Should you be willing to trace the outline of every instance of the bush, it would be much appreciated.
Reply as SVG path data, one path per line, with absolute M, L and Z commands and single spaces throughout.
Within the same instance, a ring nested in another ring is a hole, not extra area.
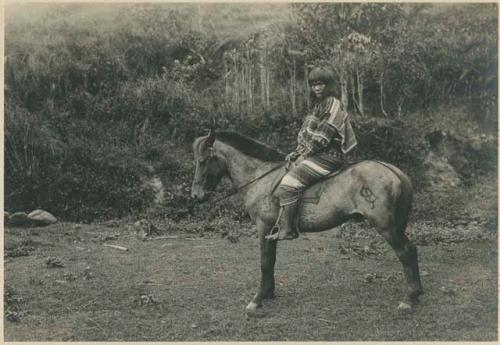
M 43 122 L 39 114 L 30 112 L 10 102 L 6 110 L 5 159 L 5 189 L 6 209 L 11 211 L 28 210 L 43 208 L 64 219 L 89 221 L 98 218 L 110 218 L 143 211 L 150 203 L 152 196 L 142 177 L 146 174 L 146 165 L 135 157 L 131 148 L 125 142 L 117 140 L 116 132 L 124 133 L 122 129 L 109 126 L 101 126 L 97 129 L 94 124 L 84 121 L 79 121 L 72 126 L 67 126 L 65 135 L 55 135 L 56 131 Z
M 423 161 L 425 153 L 425 144 L 416 133 L 416 129 L 407 122 L 396 120 L 390 120 L 379 118 L 362 119 L 357 118 L 353 123 L 353 127 L 357 137 L 358 145 L 352 155 L 351 159 L 361 159 L 380 160 L 395 165 L 409 176 L 414 186 L 417 190 L 422 186 Z
M 208 24 L 220 11 L 207 11 L 204 24 L 191 5 L 153 4 L 118 5 L 114 7 L 81 5 L 39 5 L 30 8 L 31 14 L 40 10 L 40 16 L 10 15 L 6 28 L 5 97 L 6 101 L 5 164 L 6 205 L 9 210 L 25 210 L 41 207 L 72 220 L 90 220 L 97 217 L 112 217 L 145 211 L 153 197 L 145 182 L 152 170 L 162 175 L 167 192 L 166 206 L 181 217 L 191 217 L 189 190 L 193 170 L 190 143 L 208 128 L 234 129 L 287 152 L 295 148 L 297 135 L 308 100 L 306 76 L 311 63 L 319 59 L 331 59 L 339 42 L 351 37 L 353 65 L 344 71 L 360 79 L 356 87 L 350 79 L 348 98 L 352 107 L 351 97 L 364 100 L 366 116 L 376 115 L 384 105 L 387 118 L 401 117 L 402 121 L 373 118 L 355 118 L 354 125 L 359 144 L 353 159 L 380 159 L 396 165 L 409 174 L 418 189 L 421 182 L 422 162 L 426 147 L 424 135 L 430 130 L 445 130 L 449 124 L 472 128 L 471 123 L 482 124 L 484 129 L 496 128 L 497 116 L 491 116 L 491 109 L 496 109 L 496 10 L 496 5 L 452 6 L 448 14 L 430 5 L 336 4 L 296 4 L 296 17 L 288 18 L 284 5 L 268 15 L 256 6 L 245 7 L 245 16 L 241 15 L 242 6 L 228 7 L 221 12 L 229 18 L 215 25 L 226 30 L 215 37 L 208 32 L 218 32 Z M 487 165 L 497 151 L 489 145 L 467 148 L 467 162 L 456 158 L 457 166 L 468 176 L 495 168 Z M 430 128 L 429 123 L 435 123 L 428 109 L 444 103 L 469 109 L 466 122 L 452 112 L 442 112 L 436 120 L 447 119 L 442 128 Z M 263 28 L 233 35 L 249 18 L 262 19 Z M 320 54 L 315 43 L 327 50 Z M 212 215 L 208 209 L 200 214 Z M 278 16 L 283 24 L 274 22 Z

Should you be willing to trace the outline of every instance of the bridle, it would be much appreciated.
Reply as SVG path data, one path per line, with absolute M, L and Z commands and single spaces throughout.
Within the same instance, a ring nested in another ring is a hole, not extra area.
M 236 188 L 237 189 L 225 195 L 224 196 L 214 200 L 210 200 L 211 204 L 212 203 L 217 203 L 226 199 L 238 193 L 243 189 L 253 183 L 263 178 L 273 172 L 283 167 L 286 163 L 281 163 L 266 172 Z M 204 200 L 199 202 L 198 205 L 210 201 L 207 199 Z

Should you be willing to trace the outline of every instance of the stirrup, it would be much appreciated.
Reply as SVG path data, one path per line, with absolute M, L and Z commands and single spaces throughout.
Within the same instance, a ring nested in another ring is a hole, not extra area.
M 272 228 L 270 229 L 269 234 L 265 236 L 265 239 L 270 240 L 277 240 L 279 236 L 279 233 L 281 229 L 279 222 L 281 218 L 283 212 L 284 206 L 280 207 L 279 213 L 276 221 Z

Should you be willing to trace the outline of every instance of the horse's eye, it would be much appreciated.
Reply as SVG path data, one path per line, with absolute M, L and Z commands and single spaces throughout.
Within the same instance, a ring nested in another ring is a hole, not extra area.
M 212 155 L 210 151 L 208 154 L 206 154 L 203 156 L 199 158 L 198 159 L 198 163 L 200 164 L 204 164 L 206 163 L 214 157 L 213 154 Z

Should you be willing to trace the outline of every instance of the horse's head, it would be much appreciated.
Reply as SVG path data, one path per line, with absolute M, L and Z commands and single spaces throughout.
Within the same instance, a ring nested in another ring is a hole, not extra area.
M 226 173 L 226 166 L 224 160 L 220 156 L 216 154 L 214 146 L 215 138 L 215 133 L 211 130 L 207 136 L 198 138 L 194 141 L 193 148 L 196 168 L 191 190 L 191 196 L 201 200 L 205 198 L 207 192 L 213 191 Z

